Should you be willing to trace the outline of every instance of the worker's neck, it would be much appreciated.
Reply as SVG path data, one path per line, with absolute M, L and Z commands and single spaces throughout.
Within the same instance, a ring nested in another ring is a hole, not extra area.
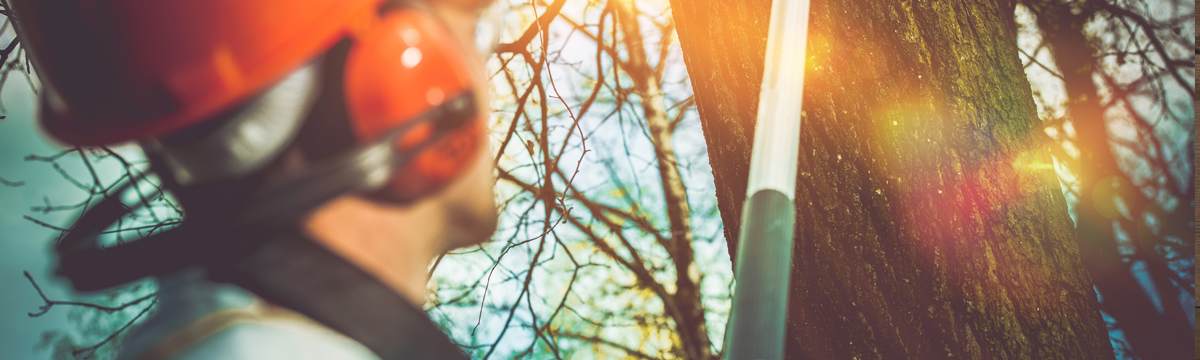
M 304 227 L 307 233 L 317 242 L 374 276 L 418 307 L 424 305 L 428 276 L 427 271 L 431 260 L 445 251 L 438 224 L 445 221 L 434 203 L 418 203 L 410 207 L 400 208 L 378 204 L 352 196 L 343 196 L 317 209 L 307 221 Z

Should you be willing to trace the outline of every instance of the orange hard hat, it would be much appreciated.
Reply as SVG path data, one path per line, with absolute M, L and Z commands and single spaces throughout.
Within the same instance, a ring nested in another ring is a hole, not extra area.
M 131 0 L 110 1 L 26 0 L 13 2 L 23 39 L 46 86 L 41 116 L 45 128 L 57 139 L 76 145 L 100 145 L 165 134 L 192 125 L 253 94 L 325 50 L 355 29 L 369 26 L 382 0 L 298 0 L 254 1 L 232 0 L 189 1 Z
M 53 137 L 72 145 L 95 146 L 164 136 L 203 123 L 247 101 L 348 38 L 352 42 L 342 78 L 348 122 L 358 142 L 366 142 L 471 92 L 472 84 L 467 63 L 443 24 L 430 14 L 410 8 L 392 8 L 382 0 L 221 0 L 193 1 L 129 0 L 97 1 L 67 0 L 12 0 L 23 45 L 27 47 L 44 84 L 39 115 L 43 128 Z M 479 120 L 471 118 L 450 131 L 433 123 L 418 123 L 399 137 L 396 148 L 416 151 L 391 178 L 389 187 L 406 199 L 444 183 L 464 168 L 469 156 L 482 144 Z

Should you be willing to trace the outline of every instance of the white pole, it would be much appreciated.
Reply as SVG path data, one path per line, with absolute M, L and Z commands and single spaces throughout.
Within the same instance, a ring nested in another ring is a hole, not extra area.
M 738 246 L 736 276 L 737 282 L 730 323 L 727 329 L 724 358 L 729 360 L 760 359 L 783 359 L 795 210 L 794 206 L 806 46 L 809 11 L 809 0 L 775 0 L 772 5 L 763 81 L 761 87 L 746 201 L 744 205 Z

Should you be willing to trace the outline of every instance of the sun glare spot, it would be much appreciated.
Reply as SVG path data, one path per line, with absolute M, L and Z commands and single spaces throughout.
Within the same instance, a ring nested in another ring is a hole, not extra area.
M 1080 155 L 1080 150 L 1070 141 L 1063 141 L 1061 145 L 1065 153 L 1073 159 L 1079 159 Z

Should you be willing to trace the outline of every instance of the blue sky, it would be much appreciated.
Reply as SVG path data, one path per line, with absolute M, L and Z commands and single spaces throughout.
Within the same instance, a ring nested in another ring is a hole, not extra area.
M 50 143 L 39 132 L 34 121 L 35 96 L 22 78 L 11 77 L 0 95 L 6 108 L 6 119 L 0 121 L 0 179 L 24 182 L 22 187 L 0 187 L 0 259 L 0 319 L 0 353 L 9 358 L 35 358 L 34 347 L 44 330 L 68 328 L 65 309 L 57 308 L 38 318 L 29 318 L 26 313 L 37 310 L 43 302 L 21 272 L 29 271 L 52 299 L 62 299 L 70 294 L 65 285 L 51 276 L 50 244 L 57 232 L 40 226 L 24 219 L 24 215 L 34 215 L 30 210 L 31 206 L 42 205 L 44 195 L 54 203 L 66 203 L 83 198 L 84 193 L 67 182 L 47 163 L 27 162 L 22 158 L 30 154 L 47 155 L 59 152 L 60 148 Z M 70 220 L 71 214 L 38 215 L 38 219 L 54 224 L 63 224 Z M 47 357 L 45 352 L 36 358 Z
M 33 350 L 43 333 L 52 330 L 75 330 L 67 320 L 68 307 L 56 307 L 40 318 L 30 318 L 27 313 L 37 311 L 44 303 L 22 273 L 28 271 L 52 300 L 80 300 L 80 295 L 72 292 L 66 283 L 52 275 L 51 243 L 59 232 L 38 225 L 24 218 L 29 216 L 46 223 L 62 227 L 69 226 L 79 211 L 43 213 L 32 210 L 35 206 L 75 204 L 87 199 L 88 193 L 73 185 L 55 170 L 50 163 L 24 160 L 27 155 L 54 155 L 65 149 L 53 143 L 41 131 L 35 121 L 36 96 L 22 76 L 10 76 L 0 93 L 7 119 L 0 120 L 0 178 L 23 184 L 17 187 L 0 186 L 0 310 L 0 353 L 6 358 L 49 358 L 49 352 Z M 86 168 L 77 155 L 67 155 L 56 162 L 68 174 L 87 174 Z M 116 179 L 118 166 L 103 166 L 110 160 L 97 163 L 98 176 L 107 183 Z M 131 155 L 131 147 L 113 149 Z

